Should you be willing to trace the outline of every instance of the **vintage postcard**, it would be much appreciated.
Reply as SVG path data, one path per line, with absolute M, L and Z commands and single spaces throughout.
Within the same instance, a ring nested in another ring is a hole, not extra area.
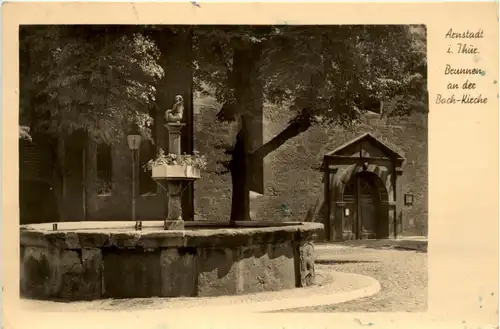
M 187 1 L 183 3 L 3 3 L 2 23 L 2 325 L 6 328 L 218 328 L 223 327 L 316 328 L 372 326 L 377 328 L 402 327 L 498 328 L 498 3 L 216 3 Z

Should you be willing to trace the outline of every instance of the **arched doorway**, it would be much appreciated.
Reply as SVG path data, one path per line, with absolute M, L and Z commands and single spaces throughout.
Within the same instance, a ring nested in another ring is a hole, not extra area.
M 354 174 L 345 186 L 343 197 L 343 201 L 345 205 L 343 232 L 349 232 L 350 239 L 374 239 L 380 237 L 382 223 L 384 222 L 383 217 L 383 209 L 382 202 L 387 200 L 387 192 L 379 177 L 373 173 L 364 171 Z
M 341 241 L 355 239 L 382 238 L 396 237 L 402 230 L 402 201 L 396 199 L 401 197 L 403 184 L 400 177 L 403 172 L 404 157 L 387 145 L 370 134 L 363 134 L 324 156 L 323 163 L 325 191 L 324 198 L 328 201 L 325 213 L 325 230 L 330 241 Z

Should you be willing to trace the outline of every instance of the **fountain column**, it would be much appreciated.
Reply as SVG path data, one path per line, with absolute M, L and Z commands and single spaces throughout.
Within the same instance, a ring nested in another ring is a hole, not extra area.
M 183 184 L 183 180 L 170 180 L 167 182 L 168 200 L 168 213 L 165 222 L 165 229 L 175 230 L 178 229 L 184 229 L 184 222 L 182 216 L 182 205 L 181 200 Z M 168 132 L 169 144 L 169 154 L 175 154 L 178 158 L 181 154 L 181 131 L 185 124 L 177 122 L 168 122 L 165 126 Z
M 184 222 L 182 216 L 182 203 L 181 199 L 182 195 L 183 183 L 183 179 L 173 179 L 167 181 L 168 205 L 168 211 L 166 220 L 164 222 L 164 228 L 168 230 L 175 230 L 184 229 Z M 183 118 L 183 109 L 184 111 L 182 95 L 176 96 L 176 101 L 172 109 L 166 111 L 165 118 L 167 122 L 165 126 L 167 130 L 169 143 L 168 148 L 168 153 L 175 155 L 179 158 L 181 154 L 181 131 L 185 124 L 181 122 Z

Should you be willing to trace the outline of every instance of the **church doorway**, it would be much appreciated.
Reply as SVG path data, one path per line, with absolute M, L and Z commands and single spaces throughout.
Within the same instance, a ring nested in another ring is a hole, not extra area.
M 405 160 L 403 156 L 373 136 L 368 133 L 360 136 L 341 146 L 324 156 L 322 167 L 324 171 L 325 200 L 331 200 L 327 204 L 324 222 L 328 241 L 340 241 L 358 239 L 377 239 L 395 237 L 402 232 L 402 200 L 396 200 L 402 196 L 402 185 L 401 176 L 403 172 L 402 166 Z
M 358 240 L 359 239 L 375 239 L 380 237 L 380 233 L 382 218 L 382 209 L 381 205 L 384 197 L 382 193 L 386 190 L 381 184 L 380 179 L 374 174 L 370 172 L 361 172 L 354 175 L 346 184 L 343 196 L 343 200 L 345 204 L 344 213 L 344 223 L 343 230 L 348 239 Z

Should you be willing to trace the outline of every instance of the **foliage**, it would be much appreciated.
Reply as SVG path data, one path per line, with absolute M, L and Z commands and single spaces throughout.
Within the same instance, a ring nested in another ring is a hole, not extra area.
M 26 140 L 31 141 L 32 139 L 30 133 L 30 128 L 27 126 L 20 126 L 20 133 L 19 138 L 23 140 Z
M 214 91 L 218 101 L 235 112 L 235 79 L 234 52 L 249 44 L 262 44 L 262 54 L 259 66 L 259 78 L 264 84 L 263 93 L 266 101 L 287 106 L 295 115 L 290 124 L 302 123 L 298 134 L 316 122 L 325 122 L 348 126 L 356 123 L 366 100 L 372 97 L 386 101 L 398 101 L 391 115 L 406 115 L 416 108 L 425 111 L 426 81 L 425 28 L 421 26 L 373 26 L 351 25 L 327 26 L 201 26 L 168 28 L 172 34 L 179 29 L 192 31 L 194 43 L 194 83 L 198 90 L 209 88 Z M 151 36 L 166 32 L 162 26 L 144 26 L 138 29 L 124 26 L 52 26 L 23 26 L 20 31 L 21 69 L 21 121 L 34 129 L 53 133 L 70 132 L 80 129 L 86 130 L 95 140 L 114 141 L 133 123 L 138 126 L 144 136 L 149 137 L 149 127 L 153 120 L 147 114 L 155 99 L 155 86 L 164 73 L 158 64 L 160 53 Z M 234 120 L 235 114 L 224 117 Z
M 194 72 L 195 89 L 204 92 L 214 89 L 217 100 L 222 104 L 235 104 L 234 86 L 235 82 L 234 75 L 234 58 L 235 49 L 241 48 L 247 43 L 259 43 L 265 40 L 267 36 L 272 30 L 271 26 L 250 26 L 243 25 L 233 26 L 229 25 L 223 26 L 213 26 L 207 25 L 203 26 L 198 26 L 193 28 L 193 46 L 195 55 Z
M 149 160 L 144 166 L 144 170 L 152 170 L 153 167 L 160 165 L 171 165 L 188 166 L 192 166 L 201 170 L 206 169 L 207 165 L 207 160 L 205 156 L 200 154 L 195 150 L 192 155 L 188 154 L 183 154 L 179 156 L 175 154 L 165 154 L 164 150 L 159 148 L 156 158 Z
M 267 99 L 279 104 L 289 100 L 291 108 L 300 111 L 306 109 L 309 117 L 332 123 L 348 125 L 359 118 L 363 100 L 373 97 L 384 101 L 388 101 L 399 95 L 407 95 L 411 92 L 425 94 L 425 85 L 418 84 L 425 76 L 425 68 L 415 67 L 415 62 L 425 60 L 425 54 L 416 50 L 414 38 L 408 26 L 385 26 L 381 25 L 373 26 L 351 25 L 353 26 L 313 26 L 306 29 L 296 26 L 280 27 L 280 31 L 275 38 L 274 47 L 266 48 L 266 60 L 263 64 L 261 74 L 266 82 L 265 90 Z
M 51 25 L 49 26 L 22 26 L 20 32 L 21 72 L 21 94 L 20 103 L 21 123 L 32 127 L 33 131 L 43 131 L 53 134 L 70 133 L 76 130 L 84 130 L 96 141 L 114 141 L 121 137 L 132 125 L 137 125 L 145 137 L 149 137 L 149 126 L 152 120 L 149 116 L 148 112 L 154 99 L 156 81 L 164 74 L 156 63 L 156 59 L 159 55 L 154 43 L 142 35 L 119 27 L 97 26 L 75 26 Z
M 216 28 L 206 27 L 195 30 L 196 67 L 195 76 L 198 82 L 197 87 L 207 86 L 214 89 L 217 101 L 225 106 L 235 102 L 234 95 L 235 82 L 232 78 L 235 71 L 233 57 L 235 50 L 244 43 L 262 44 L 262 53 L 258 78 L 264 83 L 264 96 L 266 101 L 279 105 L 286 105 L 295 115 L 289 125 L 302 123 L 302 129 L 296 129 L 296 134 L 303 132 L 312 124 L 324 122 L 352 128 L 357 122 L 370 100 L 398 101 L 391 115 L 406 115 L 415 110 L 426 111 L 426 71 L 425 26 L 385 25 L 367 26 L 359 25 L 319 26 L 256 26 Z M 222 118 L 234 118 L 234 115 L 218 115 Z

